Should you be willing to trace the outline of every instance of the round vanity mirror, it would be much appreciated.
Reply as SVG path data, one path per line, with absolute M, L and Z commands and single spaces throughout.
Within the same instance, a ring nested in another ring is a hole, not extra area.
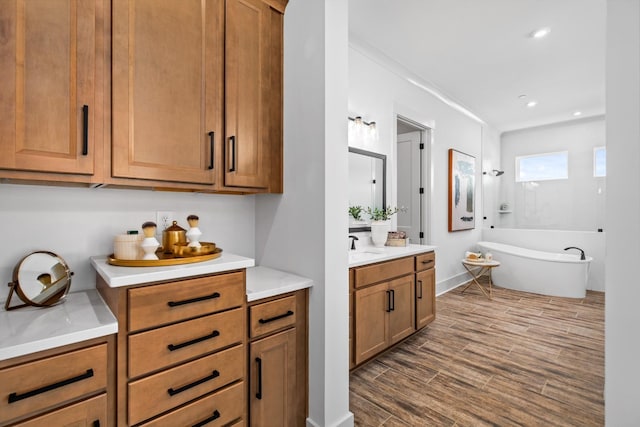
M 11 310 L 29 305 L 40 307 L 50 306 L 64 299 L 70 287 L 72 273 L 63 259 L 54 253 L 46 251 L 36 251 L 23 258 L 16 266 L 13 273 L 13 282 L 9 283 L 10 291 L 5 304 L 5 310 Z M 24 303 L 11 307 L 10 304 L 14 291 Z

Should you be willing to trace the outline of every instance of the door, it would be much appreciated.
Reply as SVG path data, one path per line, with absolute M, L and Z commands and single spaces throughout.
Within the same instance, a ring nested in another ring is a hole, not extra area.
M 60 0 L 5 0 L 0 7 L 0 137 L 0 168 L 29 171 L 58 172 L 90 175 L 94 173 L 94 146 L 96 50 L 96 1 Z
M 295 427 L 296 419 L 295 395 L 296 391 L 296 329 L 292 328 L 286 331 L 275 334 L 250 344 L 250 378 L 249 382 L 250 420 L 251 426 L 272 426 Z
M 397 168 L 397 204 L 400 209 L 397 215 L 397 230 L 406 232 L 412 243 L 419 243 L 420 241 L 422 207 L 420 190 L 421 186 L 421 160 L 422 150 L 420 149 L 421 137 L 421 131 L 408 132 L 410 133 L 399 134 L 397 138 L 397 145 L 398 165 L 402 165 Z
M 391 309 L 389 313 L 389 326 L 388 345 L 392 345 L 415 332 L 415 322 L 414 275 L 410 274 L 393 280 L 389 282 L 389 290 L 391 293 Z
M 221 145 L 223 104 L 224 4 L 222 0 L 113 0 L 112 11 L 113 20 L 112 97 L 113 119 L 112 176 L 117 177 L 208 184 L 215 184 L 216 164 L 216 145 Z
M 272 34 L 277 25 L 272 26 L 271 18 L 273 13 L 268 5 L 259 0 L 227 0 L 226 13 L 225 68 L 226 124 L 224 186 L 259 188 L 268 188 L 270 168 L 266 157 L 278 154 L 269 152 L 270 144 L 273 137 L 272 129 L 278 125 L 277 118 L 270 116 L 272 110 L 283 108 L 274 91 L 269 90 L 270 86 L 278 81 L 271 81 L 273 72 L 270 55 L 272 44 L 276 44 L 276 40 L 271 40 Z M 269 105 L 271 92 L 274 94 L 273 105 Z M 280 58 L 281 53 L 275 56 Z
M 388 314 L 391 308 L 390 294 L 387 281 L 379 284 L 355 291 L 355 352 L 354 357 L 356 365 L 372 357 L 387 348 L 388 324 L 387 326 Z
M 433 268 L 416 273 L 416 328 L 419 329 L 425 326 L 435 319 L 435 269 Z

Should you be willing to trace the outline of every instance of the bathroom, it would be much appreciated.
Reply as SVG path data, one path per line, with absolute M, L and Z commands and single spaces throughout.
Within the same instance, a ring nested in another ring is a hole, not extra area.
M 84 189 L 0 184 L 0 219 L 5 225 L 4 233 L 7 243 L 0 266 L 1 277 L 9 280 L 15 262 L 27 251 L 44 248 L 62 253 L 74 269 L 74 288 L 91 287 L 95 277 L 86 256 L 110 251 L 111 235 L 153 218 L 157 210 L 173 210 L 179 219 L 195 212 L 201 213 L 201 229 L 228 251 L 254 257 L 262 263 L 313 278 L 317 285 L 311 298 L 311 357 L 309 417 L 321 425 L 341 425 L 348 413 L 346 345 L 347 300 L 345 295 L 347 255 L 334 249 L 345 247 L 347 194 L 343 186 L 347 179 L 346 139 L 347 127 L 346 117 L 356 112 L 379 123 L 380 140 L 390 140 L 395 132 L 394 116 L 401 115 L 437 129 L 430 155 L 440 161 L 432 170 L 430 240 L 438 243 L 438 294 L 461 283 L 460 255 L 484 238 L 482 221 L 470 232 L 449 234 L 446 230 L 446 150 L 453 146 L 479 159 L 491 158 L 496 163 L 483 165 L 486 170 L 507 167 L 498 161 L 499 135 L 411 86 L 399 82 L 395 74 L 378 66 L 348 43 L 347 5 L 342 2 L 303 2 L 292 0 L 287 10 L 285 38 L 289 48 L 285 55 L 286 106 L 285 144 L 289 160 L 285 166 L 285 194 L 281 195 L 237 196 L 174 193 L 104 188 Z M 607 194 L 607 255 L 629 255 L 607 265 L 607 283 L 622 283 L 633 275 L 632 262 L 639 254 L 627 246 L 628 238 L 638 239 L 638 230 L 625 226 L 622 215 L 610 216 L 624 202 L 637 204 L 638 194 Z M 618 408 L 612 399 L 611 410 L 619 414 L 633 411 L 621 396 L 634 396 L 624 384 L 635 384 L 638 376 L 633 360 L 638 354 L 637 347 L 628 352 L 628 335 L 613 331 L 609 357 L 624 367 L 611 370 L 611 398 L 620 398 Z M 637 157 L 637 148 L 627 146 L 626 140 L 637 140 L 637 131 L 628 128 L 638 115 L 633 106 L 625 110 L 608 108 L 608 121 L 613 119 L 618 131 L 607 130 L 608 162 L 620 170 L 635 170 L 632 159 Z M 607 298 L 617 303 L 607 311 L 638 320 L 632 302 L 637 300 L 637 291 L 623 287 L 608 289 Z M 638 48 L 621 46 L 620 57 L 611 57 L 608 70 L 624 79 L 628 70 L 627 57 L 638 57 Z M 616 29 L 627 23 L 626 16 L 638 16 L 637 9 L 610 1 L 615 6 L 608 18 Z M 624 103 L 639 90 L 608 81 L 608 89 L 617 103 Z M 610 166 L 609 187 L 639 181 L 635 175 L 618 178 Z M 374 145 L 366 149 L 386 153 L 392 164 L 392 147 Z M 585 241 L 575 241 L 597 259 L 604 258 Z M 613 316 L 611 326 L 623 328 L 626 321 Z M 489 196 L 478 194 L 479 203 L 487 207 Z M 503 202 L 496 193 L 493 207 Z M 387 84 L 372 85 L 380 79 Z M 396 94 L 405 101 L 394 101 Z M 623 381 L 625 375 L 635 381 Z

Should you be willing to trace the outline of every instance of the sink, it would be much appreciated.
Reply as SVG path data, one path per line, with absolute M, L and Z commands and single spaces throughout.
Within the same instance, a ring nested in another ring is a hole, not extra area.
M 386 252 L 381 247 L 380 249 L 376 248 L 368 248 L 364 249 L 361 249 L 353 251 L 349 251 L 348 256 L 349 254 L 349 263 L 360 262 L 362 261 L 373 260 L 377 258 L 386 254 Z

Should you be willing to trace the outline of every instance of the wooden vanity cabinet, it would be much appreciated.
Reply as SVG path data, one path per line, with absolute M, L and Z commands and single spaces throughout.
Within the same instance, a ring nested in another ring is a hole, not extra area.
M 353 268 L 349 270 L 350 298 L 350 368 L 356 367 L 409 336 L 435 319 L 435 254 L 431 252 Z
M 98 274 L 97 279 L 98 289 L 117 318 L 119 323 L 117 376 L 118 398 L 118 425 L 194 425 L 206 422 L 212 425 L 224 425 L 246 417 L 246 312 L 245 269 L 200 277 L 161 283 L 154 283 L 111 289 Z
M 250 339 L 249 364 L 249 425 L 257 427 L 262 426 L 272 426 L 292 427 L 304 425 L 307 414 L 307 344 L 308 340 L 307 317 L 308 294 L 306 289 L 279 296 L 250 303 L 249 312 L 249 335 Z
M 0 8 L 0 27 L 2 31 L 0 46 L 0 164 L 0 177 L 28 179 L 44 172 L 70 174 L 61 179 L 89 182 L 94 174 L 95 161 L 102 153 L 102 140 L 98 135 L 102 130 L 102 74 L 95 71 L 101 69 L 104 48 L 102 34 L 103 28 L 104 2 L 99 0 L 79 1 L 41 1 L 5 0 Z
M 56 426 L 69 425 L 89 425 L 116 426 L 115 418 L 109 415 L 115 413 L 114 382 L 114 336 L 111 335 L 3 361 L 0 362 L 0 426 L 15 426 L 32 427 L 46 425 Z

